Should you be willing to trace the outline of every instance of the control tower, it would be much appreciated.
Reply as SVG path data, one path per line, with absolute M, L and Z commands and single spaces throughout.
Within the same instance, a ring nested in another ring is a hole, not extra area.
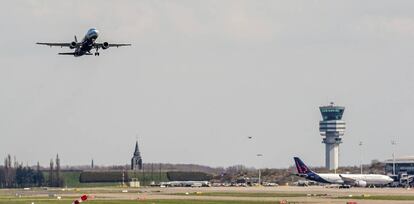
M 337 106 L 332 102 L 327 106 L 321 106 L 320 109 L 322 116 L 322 120 L 319 124 L 320 133 L 323 138 L 322 143 L 325 143 L 325 163 L 326 167 L 330 170 L 335 170 L 338 168 L 338 164 L 339 144 L 343 142 L 341 137 L 344 135 L 346 125 L 342 118 L 343 112 L 344 114 L 345 107 Z

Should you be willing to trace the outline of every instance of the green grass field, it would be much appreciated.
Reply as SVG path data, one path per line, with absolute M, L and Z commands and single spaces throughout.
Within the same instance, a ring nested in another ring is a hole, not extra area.
M 209 192 L 205 193 L 191 193 L 188 195 L 205 196 L 214 196 L 233 197 L 306 197 L 307 195 L 308 194 L 298 193 L 263 193 L 245 192 Z M 176 193 L 178 194 L 173 194 L 176 195 L 187 195 L 184 193 Z
M 355 196 L 351 197 L 345 196 L 338 197 L 338 199 L 349 199 L 349 198 L 361 200 L 396 200 L 394 201 L 401 200 L 401 201 L 408 200 L 413 200 L 414 202 L 414 196 L 408 195 L 372 195 L 368 196 L 366 195 L 362 195 L 360 196 Z

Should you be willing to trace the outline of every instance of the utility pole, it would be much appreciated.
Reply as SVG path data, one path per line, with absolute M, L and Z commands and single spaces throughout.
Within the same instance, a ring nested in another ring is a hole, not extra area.
M 163 164 L 159 163 L 159 183 L 161 183 L 161 182 L 162 178 L 161 180 L 162 176 L 162 165 Z
M 259 165 L 258 174 L 259 174 L 258 176 L 259 182 L 258 180 L 260 186 L 261 184 L 261 169 Z M 257 154 L 256 156 L 259 158 L 263 156 L 263 154 Z
M 151 163 L 151 182 L 154 182 L 154 175 L 153 177 L 154 169 L 154 163 Z
M 391 143 L 392 147 L 393 146 L 392 150 L 393 148 L 392 158 L 393 156 L 393 174 L 394 176 L 396 172 L 395 171 L 395 145 L 397 144 L 395 140 L 392 140 Z
M 363 152 L 362 147 L 363 143 L 361 140 L 359 143 L 361 153 L 360 157 L 361 155 L 360 162 L 360 174 L 363 174 Z
M 122 187 L 126 186 L 125 185 L 125 169 L 123 169 L 122 174 Z

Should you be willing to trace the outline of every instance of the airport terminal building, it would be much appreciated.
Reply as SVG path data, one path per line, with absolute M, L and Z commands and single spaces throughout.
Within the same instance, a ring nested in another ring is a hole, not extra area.
M 404 173 L 408 174 L 409 175 L 414 175 L 414 156 L 406 156 L 408 157 L 403 157 L 395 158 L 395 174 L 398 175 Z M 384 161 L 385 165 L 385 170 L 386 174 L 392 175 L 394 173 L 393 170 L 393 163 L 394 165 L 393 159 L 387 159 L 389 160 Z

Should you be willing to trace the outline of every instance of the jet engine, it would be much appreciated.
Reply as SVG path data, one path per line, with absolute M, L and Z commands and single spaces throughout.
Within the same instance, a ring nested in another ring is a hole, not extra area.
M 74 42 L 71 42 L 69 47 L 71 48 L 69 49 L 73 49 L 76 48 L 77 43 L 73 41 Z
M 366 187 L 367 186 L 367 182 L 362 180 L 357 180 L 356 182 L 355 180 L 355 185 L 358 187 Z
M 102 45 L 102 49 L 106 49 L 109 48 L 109 43 L 108 42 L 104 42 Z

